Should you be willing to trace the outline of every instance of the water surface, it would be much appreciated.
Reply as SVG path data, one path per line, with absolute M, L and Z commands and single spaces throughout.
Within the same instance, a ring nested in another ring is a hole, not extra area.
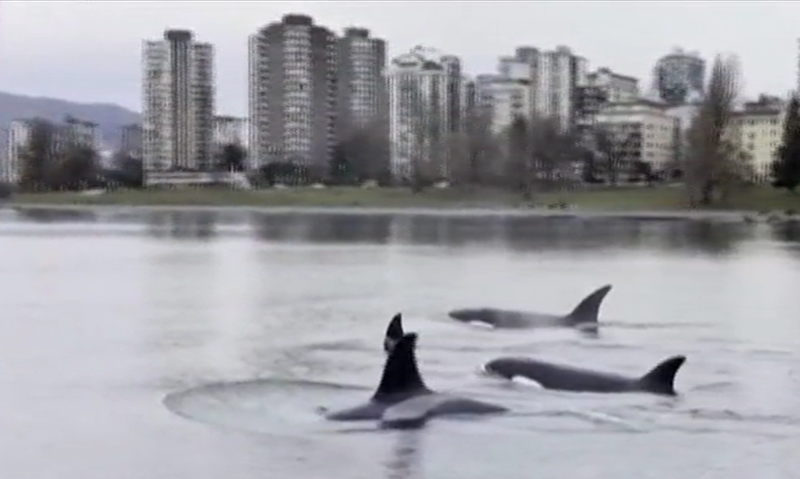
M 3 318 L 0 324 L 0 477 L 33 478 L 241 479 L 292 476 L 306 479 L 543 477 L 596 478 L 796 478 L 800 429 L 800 320 L 797 310 L 800 275 L 800 230 L 795 226 L 705 223 L 698 221 L 643 221 L 482 216 L 133 211 L 127 212 L 5 211 L 0 211 L 0 277 Z M 327 424 L 314 413 L 317 406 L 347 406 L 364 400 L 376 385 L 382 361 L 381 338 L 387 320 L 403 310 L 407 327 L 420 332 L 419 359 L 428 385 L 507 405 L 515 411 L 510 417 L 474 420 L 436 420 L 420 431 L 377 431 L 372 424 Z M 479 364 L 502 354 L 527 355 L 639 375 L 669 355 L 684 354 L 690 359 L 678 375 L 679 399 L 636 395 L 568 394 L 506 384 L 476 375 Z M 445 316 L 448 309 L 480 305 L 568 312 L 583 296 L 604 283 L 615 284 L 602 309 L 601 337 L 589 339 L 571 331 L 488 331 L 454 323 Z

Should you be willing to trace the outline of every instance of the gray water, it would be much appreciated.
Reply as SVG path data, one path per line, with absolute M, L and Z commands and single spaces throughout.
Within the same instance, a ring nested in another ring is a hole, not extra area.
M 0 210 L 0 477 L 35 479 L 196 479 L 288 477 L 307 479 L 420 478 L 795 478 L 800 467 L 800 313 L 800 227 L 696 222 L 483 217 L 220 212 L 17 212 Z M 418 431 L 378 431 L 373 424 L 326 423 L 314 411 L 319 407 L 349 406 L 365 399 L 376 385 L 383 359 L 381 338 L 388 319 L 401 310 L 408 328 L 420 332 L 419 358 L 428 386 L 506 405 L 515 411 L 509 416 L 474 420 L 437 418 Z M 689 360 L 676 379 L 680 397 L 669 399 L 637 394 L 607 395 L 561 393 L 481 377 L 475 371 L 486 360 L 505 354 L 527 355 L 623 373 L 640 374 L 671 354 L 686 354 Z M 607 282 L 615 285 L 603 306 L 600 338 L 589 338 L 569 330 L 489 331 L 452 322 L 445 314 L 450 308 L 486 305 L 556 312 L 570 310 L 586 293 Z

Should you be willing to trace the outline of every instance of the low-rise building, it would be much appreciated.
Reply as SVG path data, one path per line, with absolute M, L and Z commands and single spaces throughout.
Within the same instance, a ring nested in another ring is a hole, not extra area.
M 654 172 L 665 172 L 670 170 L 675 163 L 677 148 L 676 140 L 679 127 L 679 120 L 669 114 L 667 104 L 640 99 L 627 102 L 608 103 L 597 115 L 596 124 L 610 133 L 615 145 L 619 150 L 618 155 L 625 164 L 621 166 L 623 171 L 630 171 L 635 162 L 640 161 L 647 163 Z
M 516 118 L 523 118 L 528 121 L 532 118 L 531 103 L 531 95 L 532 91 L 529 81 L 521 79 L 500 78 L 484 85 L 481 94 L 491 114 L 491 127 L 494 134 L 499 134 L 506 130 Z
M 786 111 L 786 103 L 781 99 L 773 97 L 761 96 L 757 101 L 745 103 L 742 109 L 736 112 L 731 126 L 730 139 L 746 154 L 754 175 L 753 180 L 760 183 L 768 182 L 771 178 L 771 164 L 782 141 L 783 124 Z
M 237 144 L 247 149 L 249 137 L 248 124 L 247 118 L 243 118 L 231 116 L 215 116 L 213 134 L 214 151 L 218 151 L 227 144 Z

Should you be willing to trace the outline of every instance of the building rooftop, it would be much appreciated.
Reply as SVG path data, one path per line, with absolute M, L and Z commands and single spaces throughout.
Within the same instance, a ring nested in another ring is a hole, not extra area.
M 407 53 L 399 55 L 392 60 L 392 65 L 396 67 L 407 69 L 413 69 L 435 71 L 444 69 L 443 63 L 453 57 L 451 56 L 443 55 L 437 50 L 420 46 L 417 46 Z

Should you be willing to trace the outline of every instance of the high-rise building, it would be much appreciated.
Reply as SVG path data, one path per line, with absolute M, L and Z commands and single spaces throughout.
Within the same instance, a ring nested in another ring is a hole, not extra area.
M 130 124 L 128 125 L 124 125 L 121 129 L 121 140 L 120 151 L 125 155 L 140 160 L 142 159 L 143 137 L 142 128 L 140 124 Z
M 19 183 L 22 179 L 23 167 L 23 154 L 29 143 L 31 136 L 33 124 L 33 120 L 14 120 L 9 124 L 5 159 L 0 167 L 0 181 L 15 184 Z
M 384 75 L 386 64 L 386 42 L 382 39 L 371 37 L 369 30 L 361 28 L 348 28 L 337 42 L 337 82 L 338 90 L 337 109 L 337 135 L 339 140 L 343 140 L 358 130 L 380 124 L 388 123 L 388 108 L 385 87 Z
M 431 174 L 446 177 L 448 172 L 447 157 L 440 147 L 446 140 L 448 134 L 458 130 L 462 111 L 454 109 L 467 102 L 468 97 L 464 82 L 452 56 L 444 56 L 431 49 L 416 47 L 409 52 L 393 59 L 386 75 L 389 101 L 391 168 L 395 177 L 408 177 L 413 174 L 412 168 L 423 165 Z
M 574 125 L 577 117 L 576 96 L 577 89 L 586 82 L 586 60 L 572 53 L 570 49 L 564 46 L 558 46 L 554 51 L 544 51 L 531 47 L 518 47 L 514 56 L 500 57 L 497 75 L 485 76 L 477 82 L 479 101 L 485 106 L 493 108 L 494 96 L 500 104 L 494 123 L 498 129 L 510 121 L 508 104 L 518 104 L 521 100 L 528 103 L 514 109 L 513 115 L 526 113 L 528 117 L 534 115 L 544 118 L 557 118 L 562 128 L 567 129 Z
M 610 104 L 636 102 L 641 97 L 639 88 L 638 79 L 614 72 L 607 68 L 601 68 L 587 75 L 585 84 L 578 86 L 575 97 L 576 124 L 586 135 L 585 140 L 591 143 L 595 125 L 596 116 L 606 105 Z
M 322 175 L 327 169 L 336 142 L 337 60 L 336 36 L 329 29 L 315 24 L 310 16 L 291 14 L 283 17 L 281 22 L 268 25 L 249 37 L 249 69 L 250 163 L 254 166 L 273 161 L 288 161 L 306 165 L 314 176 Z
M 705 60 L 696 52 L 687 52 L 677 47 L 670 53 L 662 57 L 658 60 L 654 69 L 654 88 L 658 93 L 659 98 L 670 105 L 677 105 L 691 102 L 703 96 L 705 88 L 704 84 L 705 78 Z
M 618 103 L 633 102 L 640 98 L 639 80 L 635 77 L 624 75 L 614 72 L 608 68 L 600 68 L 586 76 L 586 85 L 592 87 L 596 87 L 602 90 L 606 101 L 613 103 Z
M 193 32 L 186 30 L 166 30 L 163 40 L 146 40 L 143 44 L 142 64 L 143 70 L 143 158 L 146 171 L 188 170 L 193 171 L 205 170 L 213 166 L 212 143 L 213 120 L 215 103 L 214 66 L 214 50 L 212 44 L 194 41 Z

